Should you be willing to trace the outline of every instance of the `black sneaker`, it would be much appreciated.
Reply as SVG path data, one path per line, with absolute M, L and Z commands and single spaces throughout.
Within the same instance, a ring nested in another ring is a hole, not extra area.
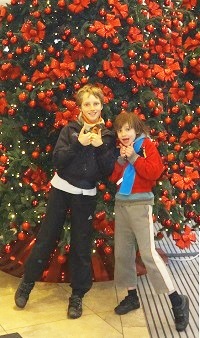
M 188 297 L 184 295 L 180 295 L 180 296 L 182 299 L 182 303 L 180 306 L 174 307 L 172 308 L 175 319 L 175 323 L 176 329 L 177 331 L 181 331 L 185 330 L 189 322 L 189 301 Z
M 82 313 L 82 298 L 77 295 L 72 295 L 69 299 L 68 311 L 67 316 L 68 314 L 68 318 L 75 319 L 81 317 Z
M 24 308 L 29 298 L 29 295 L 35 284 L 35 282 L 31 282 L 25 283 L 23 278 L 21 282 L 19 285 L 17 290 L 15 294 L 15 301 L 16 305 L 20 308 Z
M 114 310 L 116 314 L 121 315 L 125 314 L 135 309 L 138 309 L 140 306 L 139 298 L 136 296 L 137 297 L 133 297 L 129 295 L 127 295 L 124 300 L 123 299 L 120 303 Z

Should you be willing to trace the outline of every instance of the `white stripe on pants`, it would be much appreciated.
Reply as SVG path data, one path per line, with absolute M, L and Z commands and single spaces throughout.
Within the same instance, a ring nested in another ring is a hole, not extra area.
M 174 291 L 174 286 L 166 266 L 162 259 L 155 249 L 154 234 L 153 228 L 152 209 L 152 205 L 140 205 L 133 202 L 116 200 L 115 205 L 115 273 L 114 280 L 117 285 L 125 287 L 136 287 L 137 283 L 137 275 L 135 261 L 136 256 L 135 247 L 135 239 L 136 239 L 141 257 L 147 271 L 148 276 L 154 288 L 156 293 L 169 293 Z

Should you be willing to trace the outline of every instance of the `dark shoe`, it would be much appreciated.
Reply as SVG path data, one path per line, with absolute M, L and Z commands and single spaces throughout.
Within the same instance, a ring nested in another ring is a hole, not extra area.
M 16 305 L 20 308 L 24 308 L 29 298 L 29 295 L 35 284 L 35 282 L 31 282 L 27 283 L 24 282 L 24 279 L 22 279 L 21 283 L 19 285 L 17 290 L 15 294 L 15 301 Z
M 135 309 L 138 309 L 140 306 L 139 298 L 137 297 L 133 297 L 129 295 L 125 297 L 125 299 L 120 302 L 120 303 L 114 310 L 116 314 L 121 315 L 125 314 Z
M 189 322 L 189 301 L 188 297 L 184 295 L 180 295 L 180 296 L 182 299 L 182 303 L 180 306 L 174 307 L 172 308 L 175 319 L 175 323 L 176 329 L 177 331 L 181 331 L 185 330 Z
M 68 311 L 67 316 L 68 314 L 68 318 L 75 319 L 81 317 L 82 313 L 82 298 L 81 298 L 77 295 L 72 295 L 69 299 Z

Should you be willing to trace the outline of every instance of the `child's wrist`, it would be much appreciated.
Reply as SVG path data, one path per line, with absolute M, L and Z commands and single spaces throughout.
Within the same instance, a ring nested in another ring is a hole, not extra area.
M 139 155 L 135 153 L 136 154 L 132 154 L 128 159 L 129 162 L 133 164 L 137 159 L 139 157 L 141 157 Z
M 120 156 L 119 156 L 117 160 L 117 161 L 120 165 L 124 165 L 126 163 L 126 159 L 124 157 Z

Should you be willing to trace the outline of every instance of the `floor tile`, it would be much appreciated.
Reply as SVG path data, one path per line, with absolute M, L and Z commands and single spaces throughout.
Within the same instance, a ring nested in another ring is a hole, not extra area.
M 123 338 L 150 338 L 147 328 L 143 327 L 125 327 L 123 330 L 123 334 L 124 334 Z
M 67 320 L 69 319 L 49 323 L 45 324 L 36 325 L 23 328 L 18 328 L 17 332 L 24 338 L 40 338 L 44 337 L 44 335 L 50 338 L 94 338 L 123 338 L 122 334 L 118 332 L 112 327 L 103 320 L 96 315 L 87 315 L 75 320 Z
M 98 311 L 98 316 L 100 317 L 107 323 L 114 328 L 119 332 L 122 333 L 122 326 L 121 317 L 115 314 L 113 310 L 112 312 L 105 312 L 99 313 Z

